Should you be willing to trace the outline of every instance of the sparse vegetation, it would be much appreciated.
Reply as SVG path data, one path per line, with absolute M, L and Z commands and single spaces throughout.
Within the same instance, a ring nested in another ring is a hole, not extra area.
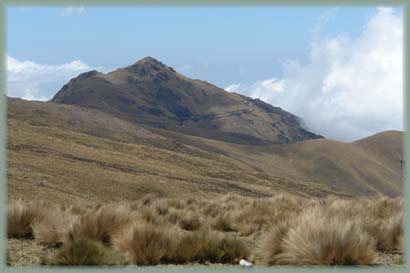
M 365 232 L 360 223 L 347 219 L 326 215 L 322 210 L 314 209 L 305 213 L 297 218 L 281 224 L 272 231 L 265 240 L 261 241 L 262 245 L 261 249 L 262 261 L 268 265 L 367 265 L 375 263 L 377 257 L 375 245 L 375 239 Z
M 81 239 L 69 243 L 55 253 L 48 256 L 44 259 L 43 263 L 49 265 L 119 265 L 128 263 L 126 257 L 119 253 L 117 253 L 105 246 L 101 242 L 88 239 Z
M 39 204 L 29 203 L 25 203 L 21 200 L 16 201 L 12 202 L 7 206 L 7 234 L 8 238 L 17 237 L 32 237 L 32 226 L 35 222 L 40 220 L 43 216 L 46 210 Z
M 235 231 L 235 230 L 232 225 L 232 221 L 229 214 L 224 214 L 219 216 L 214 220 L 214 222 L 212 226 L 215 230 L 226 232 L 230 232 Z
M 127 253 L 131 257 L 133 262 L 138 265 L 155 265 L 160 263 L 172 246 L 173 241 L 172 236 L 170 236 L 171 231 L 167 227 L 162 228 L 149 223 L 135 223 L 114 238 L 114 249 Z
M 186 216 L 179 221 L 179 227 L 185 230 L 192 231 L 198 230 L 201 226 L 201 219 L 197 216 L 191 214 Z
M 53 209 L 47 209 L 42 219 L 32 224 L 33 237 L 35 238 L 36 242 L 42 245 L 53 247 L 63 244 L 66 235 L 70 227 L 75 221 L 77 217 L 74 215 L 66 213 L 57 208 Z
M 128 206 L 123 204 L 115 205 L 110 204 L 97 209 L 97 210 L 88 212 L 81 216 L 73 224 L 68 231 L 68 237 L 70 241 L 76 241 L 80 239 L 89 239 L 101 242 L 106 245 L 110 245 L 112 241 L 112 237 L 124 227 L 131 222 L 133 213 L 130 210 Z
M 62 208 L 18 201 L 11 203 L 8 207 L 8 237 L 32 236 L 37 244 L 49 247 L 44 256 L 43 263 L 49 265 L 115 265 L 129 263 L 140 265 L 214 263 L 236 264 L 241 258 L 249 259 L 257 265 L 372 265 L 380 263 L 380 258 L 389 255 L 402 255 L 403 233 L 403 201 L 399 198 L 391 199 L 383 197 L 365 198 L 341 198 L 332 197 L 317 199 L 310 199 L 286 195 L 277 195 L 270 198 L 253 198 L 231 195 L 210 199 L 179 199 L 151 196 L 128 203 L 112 204 L 95 206 L 89 205 Z
M 403 263 L 403 199 L 378 196 L 367 198 L 351 197 L 378 194 L 401 197 L 403 186 L 403 131 L 386 131 L 351 143 L 322 139 L 304 141 L 318 136 L 304 130 L 296 117 L 279 108 L 227 92 L 201 80 L 191 80 L 149 58 L 141 63 L 103 75 L 90 72 L 83 74 L 62 89 L 53 99 L 54 103 L 7 98 L 7 196 L 10 201 L 7 208 L 7 265 L 38 265 L 41 259 L 45 265 L 108 265 L 207 264 L 211 263 L 236 264 L 243 257 L 257 265 L 366 265 Z M 39 203 L 34 200 L 47 200 L 50 204 Z

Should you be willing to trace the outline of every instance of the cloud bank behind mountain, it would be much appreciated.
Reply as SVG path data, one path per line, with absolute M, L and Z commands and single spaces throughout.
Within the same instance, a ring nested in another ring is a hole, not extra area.
M 366 25 L 358 37 L 352 39 L 346 32 L 334 37 L 314 40 L 311 44 L 309 61 L 305 64 L 295 60 L 284 62 L 284 72 L 282 78 L 277 77 L 264 80 L 245 86 L 239 83 L 235 83 L 227 87 L 226 90 L 244 94 L 255 98 L 259 98 L 273 105 L 281 107 L 303 118 L 308 129 L 332 139 L 351 141 L 382 131 L 392 129 L 403 130 L 403 32 L 402 15 L 390 8 L 378 8 L 373 15 L 369 17 Z

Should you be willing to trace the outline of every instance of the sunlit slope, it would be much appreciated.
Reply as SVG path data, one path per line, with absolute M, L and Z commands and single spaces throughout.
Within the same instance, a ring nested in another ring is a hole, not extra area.
M 231 157 L 266 173 L 286 178 L 295 181 L 313 181 L 348 192 L 353 195 L 373 195 L 378 193 L 390 196 L 402 195 L 403 179 L 403 133 L 398 131 L 388 131 L 351 143 L 346 143 L 324 139 L 303 141 L 294 144 L 255 146 L 240 145 L 213 140 L 180 135 L 171 135 L 181 141 Z
M 27 200 L 44 199 L 55 201 L 98 202 L 132 200 L 148 193 L 156 193 L 169 196 L 190 195 L 212 196 L 230 192 L 251 196 L 268 196 L 275 192 L 285 191 L 307 196 L 319 196 L 340 192 L 325 186 L 304 181 L 291 180 L 267 173 L 239 160 L 216 152 L 180 142 L 95 110 L 68 105 L 38 102 L 29 102 L 17 99 L 8 99 L 8 152 L 7 157 L 8 197 L 12 199 L 22 198 Z

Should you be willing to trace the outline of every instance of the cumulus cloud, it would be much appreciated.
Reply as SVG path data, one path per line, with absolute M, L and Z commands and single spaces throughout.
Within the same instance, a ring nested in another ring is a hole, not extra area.
M 60 15 L 62 16 L 75 15 L 85 15 L 86 13 L 86 9 L 84 7 L 80 6 L 81 7 L 68 7 L 64 8 L 60 11 Z
M 40 64 L 30 61 L 20 61 L 7 55 L 6 63 L 7 81 L 7 95 L 11 97 L 18 97 L 29 100 L 48 100 L 70 79 L 82 73 L 96 68 L 94 68 L 81 61 L 76 60 L 69 63 L 57 65 Z
M 241 84 L 232 84 L 225 88 L 226 91 L 231 92 L 236 92 L 240 90 L 241 86 Z
M 252 97 L 256 97 L 289 111 L 303 118 L 308 128 L 329 138 L 346 141 L 352 141 L 385 130 L 394 129 L 403 130 L 403 36 L 402 15 L 390 8 L 378 8 L 368 20 L 362 32 L 358 37 L 352 38 L 347 34 L 341 34 L 332 38 L 314 40 L 311 45 L 309 62 L 305 63 L 297 61 L 289 61 L 284 64 L 284 71 L 283 78 L 279 79 L 274 78 L 258 82 L 249 86 L 231 85 L 227 90 L 241 93 Z

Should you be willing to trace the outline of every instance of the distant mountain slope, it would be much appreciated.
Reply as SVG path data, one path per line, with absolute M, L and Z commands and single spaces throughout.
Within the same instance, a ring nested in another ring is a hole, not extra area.
M 229 192 L 253 196 L 267 196 L 279 192 L 288 192 L 303 196 L 344 195 L 372 195 L 380 193 L 391 196 L 402 195 L 403 181 L 403 132 L 387 131 L 350 143 L 345 143 L 325 139 L 304 129 L 297 117 L 277 107 L 238 94 L 230 93 L 204 81 L 189 79 L 151 57 L 147 57 L 130 66 L 105 74 L 95 71 L 84 73 L 71 80 L 54 97 L 50 102 L 33 102 L 8 98 L 8 192 L 14 198 L 35 195 L 39 198 L 72 199 L 98 201 L 118 201 L 153 192 L 163 195 L 216 195 Z
M 8 148 L 7 153 L 8 189 L 10 198 L 51 198 L 56 201 L 63 200 L 116 201 L 134 198 L 150 192 L 173 196 L 184 195 L 214 195 L 231 192 L 253 196 L 264 196 L 279 192 L 287 192 L 307 196 L 321 196 L 329 194 L 346 195 L 371 195 L 379 193 L 391 196 L 402 195 L 403 181 L 402 161 L 403 133 L 396 131 L 385 132 L 351 143 L 345 143 L 324 139 L 310 140 L 289 144 L 246 145 L 189 135 L 160 128 L 147 129 L 96 109 L 46 102 L 31 102 L 18 99 L 8 99 Z M 37 186 L 38 181 L 44 181 L 44 187 Z
M 234 193 L 250 196 L 266 196 L 280 192 L 289 192 L 304 196 L 321 196 L 329 194 L 347 194 L 322 184 L 305 181 L 295 181 L 259 171 L 254 167 L 228 156 L 178 141 L 151 131 L 98 110 L 75 106 L 46 102 L 32 102 L 19 99 L 8 99 L 7 140 L 7 187 L 9 199 L 41 200 L 45 199 L 55 202 L 83 202 L 87 203 L 132 200 L 148 193 L 170 196 L 212 196 L 228 193 Z
M 403 194 L 403 132 L 395 131 L 386 131 L 352 143 L 346 143 L 326 139 L 308 140 L 290 144 L 277 144 L 260 146 L 235 144 L 208 139 L 194 137 L 185 135 L 172 134 L 168 135 L 175 138 L 179 141 L 228 156 L 266 173 L 295 181 L 312 181 L 335 188 L 353 195 L 373 195 L 378 193 L 390 196 L 398 196 Z
M 384 138 L 380 138 L 378 134 L 354 143 L 345 143 L 329 140 L 316 140 L 306 141 L 292 145 L 283 149 L 286 155 L 293 158 L 292 165 L 306 178 L 316 181 L 326 181 L 326 184 L 361 195 L 380 193 L 390 196 L 402 195 L 403 185 L 403 173 L 401 162 L 403 155 L 403 133 L 395 132 L 383 132 Z
M 378 133 L 369 137 L 364 138 L 353 143 L 353 145 L 357 146 L 371 154 L 382 164 L 389 167 L 394 169 L 397 171 L 399 166 L 402 170 L 404 166 L 403 158 L 404 136 L 403 132 L 399 131 L 383 131 L 385 132 Z
M 118 69 L 107 74 L 94 71 L 84 73 L 69 81 L 53 98 L 52 102 L 96 108 L 126 120 L 155 127 L 167 129 L 183 133 L 237 143 L 253 144 L 270 143 L 289 143 L 309 139 L 321 138 L 321 136 L 312 133 L 304 129 L 297 117 L 277 107 L 272 106 L 259 100 L 228 92 L 204 81 L 190 79 L 178 73 L 173 69 L 150 57 L 147 57 L 130 66 Z

